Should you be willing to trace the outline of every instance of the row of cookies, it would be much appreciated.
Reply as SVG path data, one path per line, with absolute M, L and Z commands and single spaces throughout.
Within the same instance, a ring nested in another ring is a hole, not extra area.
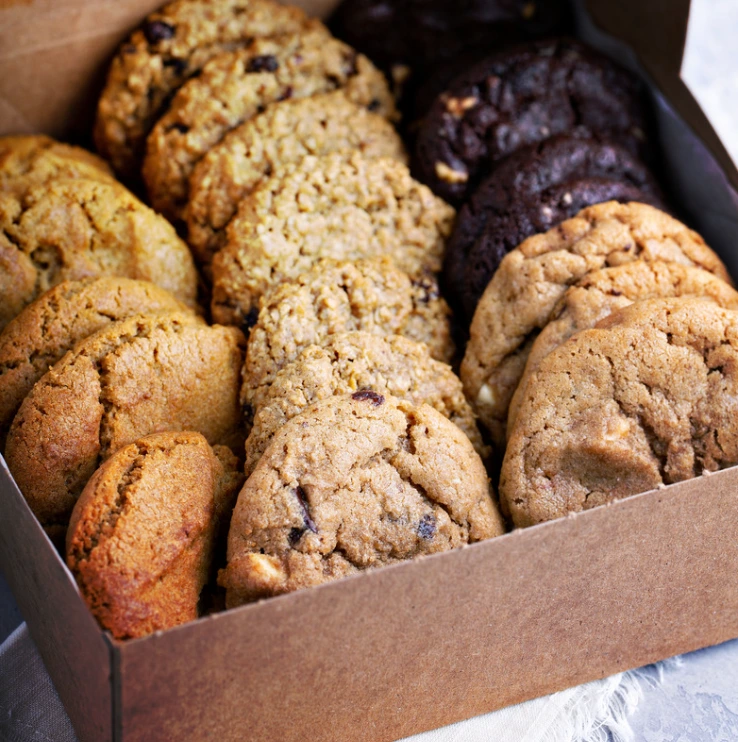
M 500 482 L 501 503 L 517 526 L 525 526 L 737 463 L 733 429 L 734 359 L 738 344 L 733 328 L 738 320 L 738 295 L 722 262 L 699 235 L 667 214 L 645 204 L 609 202 L 587 208 L 550 231 L 529 238 L 506 255 L 483 294 L 475 314 L 461 371 L 466 393 L 495 442 L 505 451 Z

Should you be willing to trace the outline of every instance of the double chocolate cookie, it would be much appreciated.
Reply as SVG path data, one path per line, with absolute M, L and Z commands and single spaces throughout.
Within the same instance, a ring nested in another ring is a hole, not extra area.
M 543 232 L 578 213 L 584 207 L 609 200 L 645 202 L 658 207 L 663 207 L 659 189 L 646 166 L 622 146 L 585 137 L 562 135 L 522 148 L 499 162 L 489 177 L 482 182 L 459 213 L 444 261 L 444 288 L 455 307 L 470 321 L 480 297 L 503 257 L 532 234 Z
M 492 55 L 455 79 L 447 90 L 437 98 L 422 123 L 417 138 L 414 166 L 419 178 L 450 203 L 458 204 L 468 196 L 495 162 L 523 146 L 578 129 L 618 142 L 636 152 L 642 149 L 645 136 L 644 112 L 635 78 L 603 56 L 574 41 L 559 39 L 528 44 Z

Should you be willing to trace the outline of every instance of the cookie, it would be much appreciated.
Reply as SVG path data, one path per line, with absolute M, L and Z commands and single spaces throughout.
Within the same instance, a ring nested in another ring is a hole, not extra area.
M 22 199 L 35 187 L 47 184 L 56 179 L 81 177 L 95 180 L 110 181 L 114 180 L 110 169 L 105 161 L 82 148 L 58 142 L 44 135 L 19 135 L 0 137 L 0 193 L 7 193 Z
M 242 403 L 252 408 L 279 370 L 296 359 L 303 350 L 312 345 L 323 345 L 334 334 L 359 331 L 380 335 L 398 334 L 426 344 L 433 358 L 448 361 L 453 354 L 447 306 L 440 296 L 434 279 L 429 276 L 420 282 L 414 282 L 404 273 L 396 268 L 390 257 L 350 262 L 320 260 L 308 271 L 296 278 L 276 286 L 262 298 L 260 310 L 251 329 L 243 372 Z
M 579 332 L 544 358 L 530 381 L 512 432 L 502 468 L 500 490 L 516 525 L 524 526 L 548 520 L 738 463 L 738 311 L 721 308 L 709 299 L 671 298 L 637 302 L 612 314 L 592 329 Z
M 461 376 L 467 395 L 480 419 L 498 444 L 505 441 L 505 425 L 510 399 L 521 377 L 532 344 L 538 332 L 547 324 L 556 305 L 568 288 L 593 271 L 638 260 L 672 262 L 702 268 L 727 281 L 731 280 L 724 265 L 697 234 L 667 214 L 645 204 L 609 202 L 590 207 L 546 233 L 530 237 L 503 259 L 479 303 L 470 330 L 470 338 L 461 367 Z
M 250 474 L 274 435 L 285 423 L 314 402 L 339 394 L 350 394 L 362 389 L 371 389 L 378 393 L 406 400 L 416 405 L 426 403 L 456 424 L 468 437 L 479 454 L 485 458 L 487 453 L 476 425 L 474 415 L 464 396 L 461 382 L 448 365 L 431 359 L 426 346 L 396 335 L 382 336 L 361 331 L 330 335 L 321 346 L 310 345 L 293 361 L 280 370 L 260 398 L 256 407 L 252 427 L 246 442 L 246 475 Z
M 6 460 L 16 482 L 42 525 L 51 530 L 65 528 L 74 504 L 94 470 L 116 450 L 154 432 L 190 430 L 202 433 L 211 444 L 226 444 L 239 451 L 243 439 L 240 433 L 239 379 L 244 338 L 236 328 L 208 327 L 193 315 L 176 313 L 140 316 L 118 322 L 80 342 L 37 383 L 22 404 L 12 424 L 6 446 Z
M 121 46 L 108 71 L 107 80 L 98 104 L 94 135 L 97 150 L 112 163 L 116 171 L 129 178 L 137 176 L 145 147 L 145 138 L 156 121 L 161 116 L 175 92 L 187 79 L 197 75 L 208 61 L 216 55 L 251 43 L 254 38 L 300 31 L 309 21 L 300 9 L 265 0 L 175 0 L 149 15 L 140 27 Z
M 23 198 L 0 192 L 0 294 L 3 298 L 0 308 L 0 330 L 29 303 L 46 290 L 62 281 L 109 275 L 114 275 L 151 281 L 169 291 L 190 307 L 196 305 L 197 273 L 189 250 L 170 224 L 139 201 L 121 185 L 82 178 L 60 180 L 34 189 Z
M 440 271 L 445 242 L 452 228 L 454 210 L 431 193 L 429 189 L 411 178 L 408 170 L 402 163 L 387 158 L 367 159 L 357 153 L 348 156 L 336 153 L 319 158 L 308 156 L 298 164 L 286 166 L 256 188 L 242 204 L 228 227 L 228 243 L 214 258 L 212 314 L 219 323 L 241 325 L 258 306 L 259 298 L 272 286 L 308 270 L 316 259 L 324 257 L 347 261 L 390 255 L 400 269 L 414 277 Z
M 321 156 L 331 152 L 357 150 L 367 157 L 389 157 L 405 162 L 406 158 L 400 137 L 389 122 L 348 99 L 342 90 L 286 101 L 267 110 L 233 130 L 197 164 L 190 179 L 187 210 L 188 242 L 199 261 L 207 270 L 214 254 L 225 245 L 225 228 L 237 211 L 239 202 L 250 194 L 257 184 L 283 165 L 298 161 L 307 155 Z
M 186 306 L 168 292 L 149 282 L 117 277 L 103 278 L 64 282 L 50 289 L 29 305 L 7 325 L 0 335 L 0 443 L 3 443 L 11 422 L 23 400 L 37 381 L 78 342 L 117 321 L 139 314 L 166 311 L 188 311 Z
M 700 297 L 712 299 L 718 306 L 738 310 L 738 293 L 723 280 L 704 270 L 674 263 L 636 261 L 631 263 L 590 273 L 578 284 L 569 288 L 553 312 L 549 322 L 535 339 L 520 382 L 511 401 L 508 413 L 507 430 L 512 430 L 529 379 L 537 369 L 543 358 L 577 332 L 591 328 L 611 313 L 640 300 L 673 297 Z
M 119 640 L 141 637 L 197 618 L 200 594 L 212 573 L 218 530 L 230 514 L 243 478 L 236 470 L 237 461 L 229 449 L 219 446 L 215 452 L 201 434 L 190 432 L 167 432 L 147 436 L 119 450 L 95 472 L 81 494 L 73 511 L 66 540 L 67 564 L 74 575 L 83 598 L 102 627 Z
M 153 128 L 148 138 L 143 174 L 150 200 L 155 209 L 173 220 L 182 218 L 188 197 L 188 182 L 196 163 L 232 129 L 260 113 L 270 104 L 290 98 L 304 98 L 314 94 L 342 89 L 348 99 L 388 117 L 394 112 L 394 104 L 383 75 L 363 56 L 338 40 L 327 37 L 319 23 L 317 28 L 297 34 L 269 39 L 258 39 L 245 49 L 226 53 L 212 59 L 203 69 L 201 75 L 182 86 L 174 97 L 168 110 Z
M 502 258 L 529 236 L 549 229 L 587 206 L 609 200 L 640 201 L 662 208 L 663 204 L 659 189 L 647 167 L 622 146 L 583 137 L 560 136 L 521 149 L 501 161 L 475 191 L 459 213 L 444 261 L 444 287 L 455 308 L 470 321 L 480 297 Z
M 350 395 L 326 398 L 294 417 L 275 436 L 238 496 L 228 538 L 228 565 L 218 578 L 225 590 L 228 608 L 262 597 L 283 593 L 418 556 L 440 552 L 503 533 L 502 521 L 493 500 L 484 466 L 465 435 L 439 412 L 426 405 L 414 406 L 367 389 Z
M 496 161 L 522 147 L 576 129 L 620 142 L 637 152 L 642 150 L 645 133 L 644 113 L 636 80 L 605 57 L 572 40 L 555 39 L 523 45 L 491 55 L 454 80 L 446 91 L 435 100 L 419 128 L 414 159 L 416 175 L 437 194 L 453 204 L 458 204 L 468 196 Z

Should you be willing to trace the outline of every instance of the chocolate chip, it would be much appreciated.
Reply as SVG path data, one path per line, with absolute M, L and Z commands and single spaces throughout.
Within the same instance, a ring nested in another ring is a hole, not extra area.
M 291 547 L 294 547 L 299 541 L 304 533 L 305 529 L 296 528 L 292 528 L 288 535 L 288 541 Z
M 151 44 L 155 44 L 160 41 L 172 38 L 175 33 L 175 27 L 162 21 L 151 21 L 143 25 L 143 32 L 147 40 Z
M 316 525 L 310 515 L 308 502 L 302 487 L 298 486 L 293 490 L 302 511 L 303 520 L 306 528 L 317 534 L 318 530 Z
M 613 289 L 611 292 L 612 295 L 618 297 L 623 295 L 623 292 L 619 290 Z
M 370 389 L 364 389 L 356 392 L 351 395 L 353 400 L 360 401 L 368 401 L 375 407 L 380 406 L 384 401 L 384 397 Z
M 381 103 L 378 98 L 375 98 L 368 104 L 367 108 L 370 112 L 374 112 L 378 111 L 381 105 Z
M 420 520 L 417 528 L 417 532 L 420 537 L 427 540 L 431 540 L 435 536 L 436 530 L 436 518 L 431 514 L 425 514 Z
M 287 86 L 284 91 L 277 100 L 282 101 L 287 100 L 291 98 L 293 94 L 293 86 Z
M 163 61 L 163 66 L 172 69 L 176 74 L 181 75 L 186 71 L 187 67 L 187 61 L 176 57 L 171 57 L 173 58 L 168 58 Z
M 247 314 L 244 319 L 241 325 L 243 331 L 246 335 L 250 330 L 257 322 L 259 313 L 257 307 L 252 307 Z
M 247 72 L 274 72 L 280 67 L 277 58 L 272 55 L 259 55 L 250 60 L 247 66 Z

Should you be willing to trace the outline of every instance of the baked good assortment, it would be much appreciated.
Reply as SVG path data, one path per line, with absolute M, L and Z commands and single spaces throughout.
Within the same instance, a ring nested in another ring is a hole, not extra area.
M 42 136 L 0 138 L 0 440 L 12 475 L 47 534 L 61 547 L 93 614 L 117 640 L 144 636 L 215 610 L 315 585 L 362 571 L 502 535 L 507 519 L 519 528 L 737 463 L 733 378 L 738 348 L 738 297 L 724 265 L 699 235 L 674 218 L 652 172 L 648 116 L 636 79 L 600 54 L 571 39 L 532 40 L 542 32 L 561 33 L 570 21 L 564 3 L 466 2 L 459 7 L 411 0 L 344 0 L 328 28 L 302 11 L 265 0 L 176 0 L 147 17 L 118 50 L 100 98 L 94 136 L 101 157 Z M 114 179 L 113 172 L 144 187 L 152 210 Z M 396 130 L 398 106 L 418 121 L 403 130 L 411 158 Z M 502 460 L 499 503 L 489 473 Z

